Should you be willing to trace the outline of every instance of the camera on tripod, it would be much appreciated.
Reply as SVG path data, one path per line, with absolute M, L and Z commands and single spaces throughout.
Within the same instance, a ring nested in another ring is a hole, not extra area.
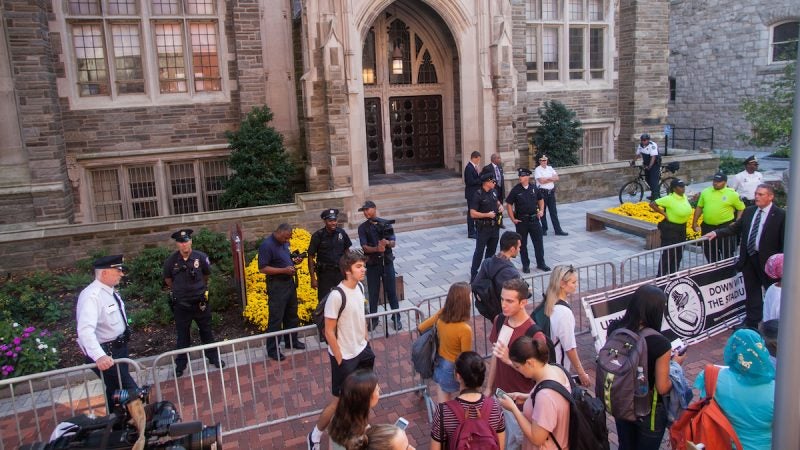
M 302 253 L 297 250 L 295 250 L 290 253 L 291 260 L 295 260 L 300 259 L 300 260 L 304 259 L 308 257 L 308 253 L 307 251 L 303 252 Z
M 377 218 L 371 219 L 371 220 L 375 227 L 379 240 L 384 239 L 388 240 L 394 236 L 394 230 L 392 225 L 396 223 L 396 220 L 391 220 L 375 217 Z
M 138 389 L 116 390 L 113 396 L 113 412 L 107 416 L 95 418 L 84 414 L 73 417 L 59 424 L 48 443 L 41 442 L 21 446 L 19 450 L 96 449 L 131 449 L 139 437 L 139 431 L 131 423 L 131 415 L 126 407 L 132 401 L 140 398 L 145 405 L 144 410 L 146 416 L 145 449 L 186 450 L 221 450 L 221 425 L 205 426 L 200 422 L 181 422 L 181 417 L 171 402 L 165 401 L 149 404 L 149 385 Z

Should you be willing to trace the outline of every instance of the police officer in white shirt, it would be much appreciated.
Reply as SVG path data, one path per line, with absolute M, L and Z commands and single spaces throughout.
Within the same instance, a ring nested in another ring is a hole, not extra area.
M 745 169 L 733 176 L 727 185 L 737 191 L 746 206 L 754 206 L 755 192 L 758 186 L 763 183 L 763 174 L 757 171 L 758 166 L 758 162 L 754 154 L 744 160 Z
M 86 357 L 86 363 L 96 363 L 95 373 L 103 379 L 106 387 L 106 395 L 109 407 L 113 406 L 113 394 L 116 389 L 138 389 L 137 385 L 129 373 L 128 364 L 115 365 L 115 359 L 128 358 L 128 343 L 130 336 L 124 304 L 115 289 L 124 274 L 123 255 L 112 255 L 99 258 L 94 262 L 95 280 L 80 293 L 77 304 L 77 326 L 78 342 Z
M 534 176 L 539 193 L 544 201 L 545 207 L 541 217 L 541 227 L 543 235 L 547 235 L 547 222 L 546 213 L 549 212 L 550 218 L 556 235 L 561 236 L 566 236 L 569 234 L 562 229 L 559 221 L 556 207 L 555 186 L 555 182 L 559 180 L 558 174 L 552 166 L 548 166 L 548 158 L 546 154 L 539 157 L 539 165 L 534 171 Z
M 651 190 L 650 200 L 654 201 L 660 197 L 660 189 L 659 185 L 660 179 L 661 159 L 658 152 L 658 147 L 656 143 L 651 141 L 649 133 L 643 133 L 640 138 L 640 143 L 637 148 L 635 156 L 631 163 L 632 167 L 641 154 L 645 170 L 645 174 L 647 182 Z

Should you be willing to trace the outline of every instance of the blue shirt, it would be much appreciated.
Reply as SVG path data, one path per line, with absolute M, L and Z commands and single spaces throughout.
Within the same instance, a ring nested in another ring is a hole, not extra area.
M 258 263 L 259 269 L 263 269 L 266 266 L 278 268 L 284 268 L 294 265 L 291 259 L 289 249 L 289 243 L 280 244 L 275 238 L 274 235 L 270 235 L 262 241 L 258 251 Z
M 358 233 L 361 247 L 366 246 L 376 247 L 381 238 L 378 234 L 378 225 L 371 220 L 367 220 L 358 226 Z M 373 253 L 366 254 L 367 258 L 367 265 L 376 265 L 381 263 L 379 257 L 384 256 L 388 262 L 394 260 L 392 249 L 387 245 L 383 254 Z M 390 241 L 394 241 L 397 239 L 393 233 L 385 238 Z

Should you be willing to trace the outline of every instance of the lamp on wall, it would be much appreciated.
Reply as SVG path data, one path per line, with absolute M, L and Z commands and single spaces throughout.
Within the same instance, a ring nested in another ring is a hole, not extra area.
M 392 75 L 402 75 L 404 70 L 403 65 L 403 52 L 401 48 L 401 44 L 396 41 L 392 55 Z
M 374 84 L 375 82 L 375 72 L 373 68 L 363 68 L 362 72 L 363 82 L 365 84 Z

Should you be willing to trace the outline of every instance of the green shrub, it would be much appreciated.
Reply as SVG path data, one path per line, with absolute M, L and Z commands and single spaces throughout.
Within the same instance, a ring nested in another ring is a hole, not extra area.
M 232 287 L 231 277 L 227 277 L 223 275 L 217 270 L 213 270 L 210 278 L 208 287 L 209 291 L 209 303 L 212 311 L 224 311 L 229 307 L 235 294 L 233 286 Z
M 581 121 L 577 119 L 577 114 L 558 101 L 545 101 L 543 108 L 539 108 L 540 124 L 533 136 L 533 142 L 537 149 L 537 158 L 544 154 L 548 155 L 549 164 L 555 167 L 573 166 L 579 164 L 578 152 L 583 144 L 583 133 Z
M 92 272 L 79 271 L 81 272 L 70 272 L 62 274 L 58 276 L 58 284 L 64 289 L 78 293 L 92 282 L 94 278 Z
M 733 175 L 743 170 L 744 159 L 740 159 L 733 156 L 731 151 L 727 151 L 720 154 L 719 165 L 719 170 L 729 176 Z
M 144 328 L 146 326 L 156 322 L 158 318 L 157 313 L 153 308 L 142 306 L 129 313 L 128 317 L 132 327 L 135 330 Z
M 126 301 L 139 300 L 148 304 L 155 302 L 166 295 L 163 288 L 164 284 L 163 277 L 163 263 L 171 253 L 170 249 L 164 247 L 146 248 L 136 256 L 125 263 L 128 269 L 121 288 L 122 296 Z
M 32 326 L 25 326 L 9 320 L 1 320 L 0 325 L 0 379 L 15 377 L 56 369 L 59 359 L 57 348 L 59 337 L 52 335 L 46 330 L 38 330 Z
M 56 297 L 62 289 L 57 276 L 49 272 L 36 272 L 18 280 L 7 280 L 0 288 L 0 319 L 21 323 L 39 325 L 51 325 L 63 317 L 72 307 L 63 308 L 61 301 Z

